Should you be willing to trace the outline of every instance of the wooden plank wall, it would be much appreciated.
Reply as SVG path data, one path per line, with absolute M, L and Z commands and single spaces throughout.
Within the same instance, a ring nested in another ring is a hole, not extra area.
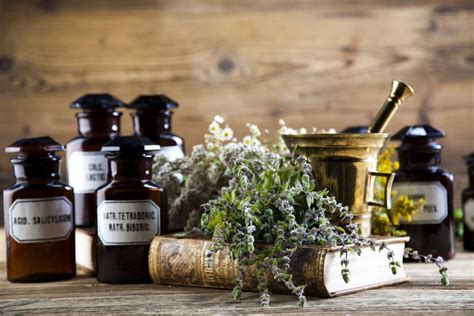
M 443 1 L 356 1 L 216 0 L 190 1 L 182 0 L 150 1 L 42 0 L 38 1 L 0 0 L 0 148 L 20 137 L 46 134 L 65 142 L 76 134 L 74 113 L 67 108 L 70 101 L 85 93 L 107 91 L 127 101 L 141 93 L 165 93 L 181 102 L 181 106 L 174 118 L 174 130 L 186 138 L 189 152 L 192 145 L 200 142 L 209 122 L 216 113 L 222 114 L 237 131 L 237 136 L 243 136 L 246 121 L 275 131 L 279 117 L 296 127 L 342 128 L 348 125 L 367 124 L 385 99 L 392 79 L 404 80 L 415 88 L 417 94 L 403 105 L 388 128 L 392 133 L 407 124 L 428 123 L 446 131 L 444 165 L 456 175 L 456 206 L 459 206 L 460 190 L 468 183 L 462 156 L 473 150 L 474 16 L 474 2 L 461 0 Z M 5 188 L 11 181 L 11 173 L 7 155 L 0 154 L 0 185 Z M 123 133 L 132 133 L 129 114 L 123 118 Z

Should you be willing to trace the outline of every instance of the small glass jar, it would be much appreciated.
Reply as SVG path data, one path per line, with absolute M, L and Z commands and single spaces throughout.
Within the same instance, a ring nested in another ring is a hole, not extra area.
M 110 181 L 97 190 L 97 232 L 98 236 L 97 249 L 97 281 L 108 283 L 151 283 L 148 267 L 148 253 L 151 241 L 155 235 L 163 233 L 167 225 L 167 206 L 164 191 L 152 179 L 152 167 L 154 154 L 161 148 L 148 139 L 138 136 L 130 136 L 117 138 L 103 146 L 102 150 L 106 155 L 109 162 Z
M 413 215 L 411 223 L 401 220 L 401 227 L 411 237 L 407 246 L 419 251 L 422 254 L 431 254 L 435 256 L 441 256 L 445 259 L 452 259 L 455 255 L 455 243 L 453 209 L 453 175 L 440 167 L 442 146 L 435 141 L 436 138 L 441 138 L 445 136 L 444 132 L 438 130 L 428 125 L 416 125 L 406 127 L 395 134 L 391 139 L 403 141 L 397 149 L 400 165 L 393 184 L 393 189 L 399 195 L 403 194 L 416 201 L 421 198 L 425 200 L 425 206 Z
M 16 157 L 11 159 L 16 183 L 4 190 L 4 207 L 7 254 L 7 279 L 12 282 L 37 282 L 59 280 L 74 277 L 76 273 L 74 241 L 74 219 L 73 208 L 74 196 L 73 189 L 60 181 L 60 157 L 54 153 L 63 150 L 62 146 L 50 137 L 23 138 L 6 147 L 6 153 L 17 153 Z
M 100 186 L 106 183 L 108 171 L 107 166 L 107 160 L 104 155 L 100 150 L 103 145 L 114 138 L 120 135 L 120 120 L 122 113 L 115 111 L 116 108 L 124 106 L 123 102 L 108 94 L 87 94 L 71 103 L 70 108 L 83 110 L 76 114 L 79 135 L 67 143 L 67 160 L 68 180 L 70 185 L 74 188 L 75 194 L 75 224 L 79 227 L 94 227 L 96 216 L 96 199 L 95 190 Z
M 128 104 L 128 108 L 137 110 L 132 114 L 135 135 L 143 136 L 148 138 L 161 146 L 160 154 L 165 156 L 168 160 L 173 160 L 184 157 L 185 149 L 184 140 L 181 136 L 176 135 L 171 132 L 172 127 L 171 118 L 173 113 L 172 109 L 177 108 L 179 104 L 165 95 L 141 95 Z
M 464 231 L 463 235 L 464 249 L 470 251 L 474 251 L 474 152 L 467 157 L 466 156 L 466 161 L 468 168 L 469 186 L 463 190 L 462 195 L 462 201 L 464 216 Z

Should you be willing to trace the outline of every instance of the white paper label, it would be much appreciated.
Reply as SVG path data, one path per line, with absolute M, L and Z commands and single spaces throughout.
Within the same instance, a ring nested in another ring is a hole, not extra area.
M 9 227 L 11 236 L 19 243 L 27 243 L 44 242 L 62 240 L 68 238 L 73 229 L 73 207 L 71 202 L 65 197 L 56 197 L 54 198 L 20 199 L 15 200 L 9 210 Z
M 100 186 L 107 182 L 108 169 L 107 160 L 102 152 L 75 152 L 68 158 L 68 175 L 69 183 L 74 189 L 74 193 L 93 193 Z
M 184 154 L 180 146 L 161 146 L 160 150 L 158 154 L 164 155 L 169 161 L 173 161 L 177 159 L 185 157 L 184 156 Z
M 160 233 L 160 208 L 151 200 L 138 200 L 134 201 L 128 200 L 106 200 L 99 205 L 97 213 L 97 217 L 98 236 L 104 245 L 118 245 L 145 244 L 150 242 L 156 235 Z
M 440 182 L 434 181 L 432 182 L 402 182 L 393 184 L 393 190 L 396 191 L 397 195 L 395 199 L 397 199 L 399 195 L 407 195 L 410 199 L 417 200 L 422 198 L 426 201 L 423 209 L 417 210 L 413 216 L 411 222 L 407 222 L 403 219 L 399 220 L 402 224 L 437 224 L 442 222 L 447 217 L 448 211 L 448 202 L 447 191 L 443 185 Z
M 469 199 L 464 205 L 464 221 L 467 227 L 468 227 L 470 231 L 474 231 L 474 199 Z

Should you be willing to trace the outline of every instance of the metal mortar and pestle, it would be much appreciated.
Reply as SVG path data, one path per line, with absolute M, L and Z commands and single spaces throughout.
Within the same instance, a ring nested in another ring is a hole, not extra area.
M 326 189 L 341 203 L 348 206 L 354 216 L 353 222 L 359 225 L 362 236 L 369 236 L 371 231 L 371 206 L 378 206 L 391 209 L 391 189 L 394 177 L 394 173 L 385 173 L 377 172 L 377 166 L 378 156 L 389 138 L 389 134 L 384 132 L 385 128 L 400 105 L 406 98 L 414 94 L 413 89 L 402 82 L 394 80 L 392 85 L 389 96 L 369 127 L 367 134 L 338 133 L 334 134 L 307 134 L 283 135 L 283 139 L 290 150 L 296 154 L 307 158 L 312 166 L 315 179 L 319 189 Z M 376 177 L 386 177 L 385 193 L 383 201 L 375 201 L 373 196 Z

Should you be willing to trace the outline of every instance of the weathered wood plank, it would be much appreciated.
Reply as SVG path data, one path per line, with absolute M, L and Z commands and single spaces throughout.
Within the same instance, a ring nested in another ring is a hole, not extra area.
M 238 301 L 232 299 L 230 291 L 200 288 L 155 285 L 151 284 L 125 285 L 110 285 L 97 283 L 93 278 L 79 277 L 72 280 L 60 282 L 16 284 L 5 281 L 4 231 L 0 230 L 0 312 L 11 313 L 45 314 L 58 313 L 147 313 L 180 314 L 187 313 L 208 314 L 212 313 L 229 314 L 252 313 L 287 313 L 291 314 L 310 313 L 394 314 L 402 312 L 410 314 L 424 314 L 434 312 L 456 314 L 474 314 L 474 253 L 459 252 L 455 259 L 448 262 L 451 285 L 447 288 L 440 286 L 438 273 L 432 265 L 411 263 L 405 264 L 406 271 L 411 278 L 410 282 L 396 286 L 383 288 L 330 299 L 308 298 L 308 305 L 303 309 L 296 307 L 296 298 L 288 295 L 273 295 L 271 308 L 265 310 L 258 306 L 258 296 L 254 293 L 243 293 L 242 299 Z
M 16 1 L 0 0 L 0 149 L 19 137 L 49 134 L 64 143 L 75 135 L 73 112 L 66 107 L 69 102 L 85 92 L 108 91 L 128 101 L 140 93 L 164 92 L 182 102 L 174 121 L 175 131 L 186 138 L 189 152 L 192 145 L 201 142 L 209 120 L 217 113 L 223 114 L 231 125 L 239 129 L 237 136 L 243 136 L 246 121 L 251 121 L 274 131 L 279 118 L 285 119 L 289 125 L 339 129 L 348 125 L 368 123 L 384 100 L 391 80 L 395 78 L 404 80 L 414 86 L 417 94 L 403 106 L 388 128 L 392 132 L 407 124 L 430 123 L 446 131 L 444 165 L 456 174 L 455 203 L 459 206 L 459 192 L 467 183 L 462 156 L 473 150 L 474 88 L 474 40 L 471 35 L 474 7 L 471 1 L 460 0 L 440 1 L 361 1 L 355 4 L 351 1 L 270 1 L 150 1 L 146 0 L 134 1 Z M 7 156 L 3 152 L 0 156 L 0 184 L 6 184 L 11 174 Z M 124 134 L 131 134 L 131 123 L 127 113 L 123 118 Z

